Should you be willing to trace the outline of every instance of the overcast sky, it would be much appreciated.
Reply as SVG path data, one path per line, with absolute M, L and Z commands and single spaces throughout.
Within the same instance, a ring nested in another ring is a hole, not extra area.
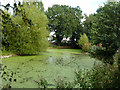
M 99 9 L 99 6 L 104 5 L 102 4 L 106 2 L 106 0 L 42 0 L 42 1 L 44 5 L 45 10 L 47 10 L 48 7 L 53 7 L 51 6 L 55 4 L 64 5 L 69 5 L 73 7 L 80 6 L 80 7 L 84 14 L 85 13 L 88 15 L 92 13 L 95 13 L 98 7 Z M 2 5 L 7 5 L 5 4 L 10 3 L 12 5 L 14 1 L 14 0 L 0 0 L 0 1 Z M 21 0 L 15 0 L 17 1 L 23 1 Z M 32 1 L 34 0 L 30 0 L 28 1 Z
M 106 0 L 42 0 L 44 4 L 45 9 L 48 9 L 46 8 L 50 7 L 55 4 L 65 5 L 69 5 L 73 7 L 80 6 L 80 7 L 83 12 L 84 13 L 88 14 L 93 13 L 95 13 L 97 9 L 101 4 L 102 6 L 105 1 L 106 3 Z

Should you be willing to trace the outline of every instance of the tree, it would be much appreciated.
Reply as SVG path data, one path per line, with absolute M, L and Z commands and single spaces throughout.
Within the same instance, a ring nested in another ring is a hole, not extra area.
M 32 3 L 28 3 L 30 4 L 24 2 L 23 5 L 19 5 L 15 8 L 18 10 L 13 9 L 15 10 L 12 16 L 9 16 L 9 17 L 11 21 L 10 23 L 8 22 L 4 23 L 5 27 L 3 29 L 3 34 L 5 34 L 6 40 L 8 43 L 9 44 L 7 49 L 14 52 L 14 53 L 19 54 L 37 54 L 42 51 L 45 51 L 47 49 L 48 45 L 47 37 L 49 33 L 48 32 L 46 29 L 48 21 L 48 20 L 46 16 L 43 11 L 39 7 L 37 8 L 36 4 L 31 2 Z M 39 4 L 41 2 L 38 2 L 38 6 Z
M 62 39 L 64 38 L 62 37 L 72 37 L 74 41 L 74 39 L 77 37 L 74 35 L 78 34 L 76 35 L 80 35 L 80 33 L 82 29 L 81 30 L 82 26 L 81 25 L 82 13 L 81 9 L 79 7 L 73 8 L 69 6 L 63 5 L 54 5 L 50 8 L 49 6 L 48 11 L 46 11 L 46 14 L 49 19 L 49 29 L 50 31 L 54 31 L 55 32 L 55 36 L 54 39 L 56 40 L 57 44 L 60 44 Z
M 1 8 L 1 12 L 2 22 L 2 33 L 1 31 L 2 35 L 2 50 L 5 50 L 5 46 L 7 50 L 7 48 L 9 45 L 8 41 L 7 40 L 7 31 L 5 29 L 8 23 L 10 23 L 12 25 L 13 24 L 9 13 L 7 12 L 9 11 L 3 10 Z
M 90 14 L 88 17 L 85 13 L 84 17 L 85 15 L 85 21 L 83 23 L 83 32 L 86 33 L 87 37 L 88 35 L 89 40 L 91 40 L 91 32 L 92 26 L 96 19 L 95 14 Z
M 103 53 L 99 53 L 97 54 L 102 54 L 101 58 L 103 58 L 109 62 L 110 59 L 113 59 L 113 56 L 118 48 L 120 47 L 120 12 L 119 14 L 120 10 L 120 2 L 110 2 L 106 4 L 102 7 L 101 7 L 97 10 L 96 21 L 97 22 L 93 23 L 92 32 L 92 39 L 95 44 L 103 43 L 102 44 L 102 46 L 106 48 L 104 49 L 99 51 L 98 49 L 98 51 Z

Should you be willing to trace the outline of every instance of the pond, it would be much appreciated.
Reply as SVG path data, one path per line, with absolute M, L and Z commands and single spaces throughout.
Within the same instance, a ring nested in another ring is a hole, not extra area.
M 49 49 L 45 52 L 40 53 L 42 54 L 31 56 L 18 56 L 7 58 L 2 59 L 3 66 L 4 65 L 6 65 L 9 70 L 13 71 L 17 73 L 13 77 L 17 79 L 17 82 L 13 82 L 12 85 L 13 88 L 36 88 L 39 86 L 33 81 L 35 80 L 39 80 L 41 77 L 46 79 L 51 85 L 51 83 L 54 84 L 55 82 L 55 80 L 60 79 L 60 78 L 66 81 L 73 81 L 74 79 L 75 73 L 74 75 L 75 70 L 82 69 L 91 69 L 93 67 L 94 61 L 100 62 L 96 60 L 87 55 L 81 53 L 81 50 L 77 49 Z

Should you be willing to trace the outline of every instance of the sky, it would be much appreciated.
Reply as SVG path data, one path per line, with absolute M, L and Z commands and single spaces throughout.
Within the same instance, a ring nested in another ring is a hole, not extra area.
M 88 15 L 92 13 L 95 13 L 97 9 L 98 7 L 99 9 L 99 6 L 103 5 L 104 2 L 106 2 L 106 0 L 42 0 L 44 4 L 45 9 L 49 8 L 47 7 L 53 7 L 51 6 L 55 4 L 64 5 L 69 5 L 73 7 L 79 6 L 83 12 L 84 13 L 86 13 Z
M 104 5 L 102 4 L 104 3 L 108 0 L 42 0 L 42 1 L 44 5 L 45 10 L 49 9 L 47 8 L 49 7 L 53 7 L 51 6 L 55 4 L 64 5 L 68 5 L 74 7 L 75 7 L 79 6 L 83 12 L 84 15 L 84 13 L 88 15 L 92 13 L 95 13 L 96 11 L 99 7 L 100 6 Z M 2 5 L 7 5 L 5 4 L 10 3 L 12 5 L 14 1 L 14 0 L 1 0 L 0 1 Z M 23 1 L 21 0 L 15 0 L 16 1 Z M 37 1 L 35 0 L 28 0 L 31 1 Z

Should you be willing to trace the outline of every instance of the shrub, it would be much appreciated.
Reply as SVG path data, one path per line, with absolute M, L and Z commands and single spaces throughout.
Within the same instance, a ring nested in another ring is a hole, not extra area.
M 91 45 L 90 43 L 85 43 L 82 47 L 82 48 L 84 51 L 88 51 L 89 52 Z
M 75 73 L 75 77 L 74 81 L 75 85 L 79 88 L 90 88 L 91 86 L 90 85 L 89 78 L 89 74 L 88 70 L 84 69 L 84 70 L 79 69 L 81 70 L 76 71 Z
M 78 45 L 83 49 L 81 50 L 88 51 L 90 47 L 90 44 L 87 36 L 84 32 L 83 36 L 82 34 L 79 41 L 78 39 Z
M 42 88 L 47 88 L 48 84 L 47 80 L 43 78 L 39 78 L 41 79 L 38 81 L 35 80 L 35 81 L 38 85 L 39 88 L 44 87 Z
M 85 72 L 84 71 L 82 75 L 81 72 L 81 70 L 76 73 L 76 84 L 79 84 L 79 87 L 84 88 L 120 88 L 120 84 L 119 86 L 120 80 L 120 73 L 118 69 L 116 68 L 115 67 L 115 66 L 110 65 L 106 64 L 108 65 L 104 64 L 105 65 L 96 64 L 92 70 Z
M 74 83 L 65 81 L 61 79 L 57 79 L 59 80 L 56 80 L 56 88 L 67 88 L 68 90 L 73 88 L 75 85 Z
M 103 62 L 108 63 L 112 65 L 114 62 L 113 57 L 114 59 L 114 52 L 111 51 L 113 50 L 109 50 L 109 53 L 106 52 L 108 52 L 105 47 L 100 46 L 102 47 L 99 46 L 99 45 L 93 45 L 92 47 L 91 45 L 90 51 L 90 55 L 93 57 L 103 61 Z M 118 51 L 118 50 L 117 49 L 117 51 Z M 119 56 L 119 58 L 120 58 L 120 57 Z

